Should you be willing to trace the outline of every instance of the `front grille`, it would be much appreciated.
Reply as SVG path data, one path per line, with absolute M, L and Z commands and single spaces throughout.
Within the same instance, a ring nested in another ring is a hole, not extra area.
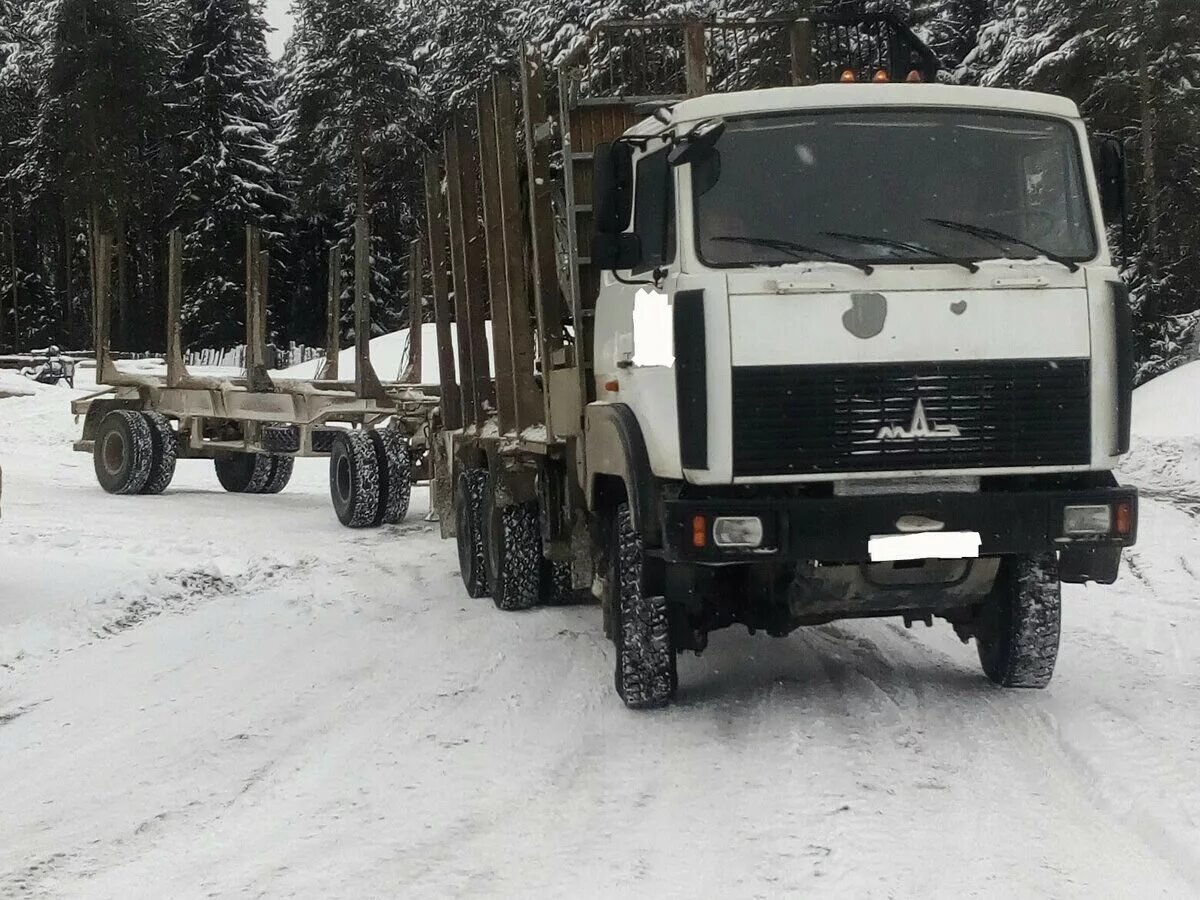
M 1090 461 L 1090 361 L 1074 359 L 772 367 L 737 367 L 733 368 L 734 474 L 740 477 L 940 469 L 967 469 L 1083 465 Z

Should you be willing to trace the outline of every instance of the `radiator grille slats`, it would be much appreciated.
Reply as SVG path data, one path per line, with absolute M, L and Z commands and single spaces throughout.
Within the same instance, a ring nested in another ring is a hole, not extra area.
M 967 469 L 1088 464 L 1091 450 L 1090 361 L 1074 359 L 776 367 L 737 367 L 733 368 L 734 474 L 741 477 L 934 469 Z

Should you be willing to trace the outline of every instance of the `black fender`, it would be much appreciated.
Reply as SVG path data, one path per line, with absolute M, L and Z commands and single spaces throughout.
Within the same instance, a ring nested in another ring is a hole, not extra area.
M 622 479 L 635 526 L 649 547 L 661 544 L 661 487 L 651 470 L 647 448 L 641 427 L 632 410 L 624 404 L 596 404 L 588 407 L 585 415 L 587 475 L 586 486 L 588 510 L 596 512 L 603 500 L 600 486 L 606 476 Z

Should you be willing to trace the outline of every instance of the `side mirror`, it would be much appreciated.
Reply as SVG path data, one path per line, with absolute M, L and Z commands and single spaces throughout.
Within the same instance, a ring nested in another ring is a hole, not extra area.
M 632 211 L 633 193 L 633 148 L 627 141 L 596 145 L 593 163 L 593 198 L 596 229 L 607 233 L 620 233 L 627 228 Z
M 633 148 L 625 141 L 612 144 L 601 144 L 596 147 L 593 162 L 593 210 L 594 230 L 591 257 L 593 263 L 603 269 L 632 269 L 639 261 L 632 255 L 641 251 L 635 236 L 625 234 L 632 214 L 633 200 Z
M 1127 179 L 1125 153 L 1123 144 L 1118 138 L 1104 137 L 1098 141 L 1094 149 L 1094 157 L 1103 214 L 1107 223 L 1113 225 L 1123 223 L 1127 210 Z
M 631 233 L 616 234 L 605 232 L 598 232 L 593 236 L 591 258 L 592 264 L 603 270 L 634 270 L 642 264 L 642 247 L 638 235 Z
M 726 122 L 721 119 L 712 119 L 700 123 L 687 134 L 680 137 L 670 153 L 669 162 L 672 167 L 676 167 L 693 162 L 710 154 L 726 130 Z

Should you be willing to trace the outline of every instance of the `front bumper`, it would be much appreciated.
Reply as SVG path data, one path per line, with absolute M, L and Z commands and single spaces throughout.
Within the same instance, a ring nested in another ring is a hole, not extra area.
M 870 537 L 902 533 L 897 524 L 904 517 L 919 517 L 941 523 L 945 532 L 978 532 L 981 538 L 980 556 L 1031 555 L 1061 550 L 1069 563 L 1082 557 L 1117 558 L 1123 548 L 1135 545 L 1137 536 L 1137 490 L 1114 485 L 1076 489 L 987 490 L 977 493 L 896 494 L 829 498 L 753 496 L 749 498 L 686 496 L 664 502 L 663 553 L 666 561 L 711 564 L 780 561 L 816 561 L 841 564 L 870 563 L 868 544 Z M 1069 539 L 1063 533 L 1063 513 L 1066 506 L 1129 503 L 1128 532 L 1095 538 Z M 713 542 L 711 528 L 715 518 L 756 516 L 763 520 L 763 545 L 756 549 L 722 549 Z M 697 546 L 696 533 L 700 516 L 709 524 L 704 546 Z

